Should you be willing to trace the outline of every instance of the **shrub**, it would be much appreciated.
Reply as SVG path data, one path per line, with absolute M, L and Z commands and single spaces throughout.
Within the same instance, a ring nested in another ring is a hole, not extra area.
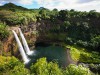
M 88 47 L 88 45 L 87 41 L 78 40 L 77 43 L 77 45 L 87 48 L 85 47 Z
M 88 68 L 86 68 L 80 65 L 78 66 L 74 65 L 70 65 L 64 69 L 60 68 L 56 62 L 52 63 L 54 62 L 48 62 L 47 63 L 46 58 L 41 58 L 38 60 L 37 61 L 35 64 L 30 67 L 30 72 L 29 69 L 25 68 L 25 65 L 20 62 L 14 57 L 8 57 L 0 56 L 0 75 L 91 75 L 91 74 Z
M 88 68 L 83 67 L 82 65 L 78 65 L 78 66 L 71 64 L 73 65 L 70 65 L 67 67 L 65 72 L 64 75 L 91 75 L 91 73 Z
M 25 68 L 23 64 L 21 64 L 19 65 L 14 67 L 14 69 L 10 71 L 9 75 L 30 75 L 30 74 L 29 70 Z
M 20 63 L 15 57 L 8 57 L 0 56 L 0 72 L 4 72 L 8 70 L 11 70 L 12 69 Z
M 7 31 L 7 26 L 1 23 L 0 24 L 0 40 L 1 40 L 8 37 L 9 33 L 8 29 Z
M 99 53 L 94 51 L 93 53 L 93 51 L 91 52 L 88 51 L 84 48 L 83 48 L 76 46 L 66 46 L 71 49 L 70 50 L 70 51 L 72 59 L 75 61 L 83 62 L 88 63 L 100 63 L 100 58 Z
M 99 48 L 100 44 L 100 35 L 97 36 L 91 39 L 92 46 L 93 48 L 98 50 L 99 53 L 99 49 L 96 48 Z
M 0 56 L 0 75 L 29 75 L 30 74 L 28 68 L 27 70 L 24 66 L 24 64 L 22 64 L 22 63 L 18 61 L 19 60 L 14 57 L 8 57 Z
M 95 73 L 100 74 L 100 65 L 98 64 L 90 64 L 89 67 L 91 71 Z
M 69 45 L 73 44 L 73 39 L 68 37 L 66 37 L 66 43 L 71 44 Z
M 58 63 L 49 62 L 49 64 L 46 60 L 46 58 L 42 58 L 38 60 L 35 64 L 31 66 L 31 73 L 35 73 L 35 75 L 63 75 L 61 70 L 57 64 Z

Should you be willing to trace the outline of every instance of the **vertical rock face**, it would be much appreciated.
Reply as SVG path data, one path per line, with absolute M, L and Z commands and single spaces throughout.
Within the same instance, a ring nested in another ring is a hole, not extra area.
M 18 50 L 17 45 L 15 42 L 14 37 L 13 35 L 10 35 L 7 40 L 6 39 L 3 43 L 3 50 L 4 54 L 12 56 L 12 55 L 17 56 L 18 54 L 17 55 L 18 51 L 17 48 Z
M 17 48 L 18 50 L 17 45 L 15 42 L 14 37 L 11 33 L 8 38 L 4 41 L 3 42 L 3 48 L 4 54 L 9 55 L 15 55 L 15 57 L 17 52 L 18 54 Z M 14 30 L 18 33 L 18 27 L 12 27 L 8 28 L 9 31 Z
M 36 31 L 37 30 L 36 26 L 37 28 L 38 24 L 33 22 L 31 23 L 26 26 L 22 26 L 20 27 L 23 32 L 29 32 Z
M 13 44 L 12 45 L 13 40 L 13 36 L 9 36 L 7 40 L 5 41 L 3 47 L 5 48 L 3 48 L 5 52 L 7 52 L 11 49 Z

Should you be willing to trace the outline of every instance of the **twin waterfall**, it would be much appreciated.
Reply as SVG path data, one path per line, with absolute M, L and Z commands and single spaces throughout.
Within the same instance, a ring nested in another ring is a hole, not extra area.
M 34 54 L 34 51 L 30 51 L 30 50 L 27 43 L 26 40 L 20 28 L 18 29 L 20 33 L 20 36 L 22 40 L 23 46 L 22 45 L 17 35 L 17 33 L 14 30 L 11 31 L 13 32 L 15 38 L 18 45 L 19 49 L 20 52 L 21 54 L 22 58 L 24 62 L 24 64 L 27 64 L 31 60 L 27 57 L 27 55 L 33 55 Z M 23 47 L 24 46 L 24 48 Z M 24 51 L 24 50 L 26 50 Z M 28 54 L 26 55 L 26 54 Z
M 28 55 L 31 55 L 35 52 L 31 51 L 30 50 L 27 43 L 25 38 L 20 28 L 19 29 L 20 35 L 22 39 L 22 44 L 23 42 L 24 48 L 25 50 Z

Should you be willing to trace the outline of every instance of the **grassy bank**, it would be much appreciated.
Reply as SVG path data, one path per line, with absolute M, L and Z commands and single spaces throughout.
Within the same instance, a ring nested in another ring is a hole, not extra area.
M 93 51 L 89 51 L 86 49 L 81 47 L 75 46 L 68 46 L 70 45 L 66 46 L 66 47 L 70 48 L 70 51 L 72 59 L 75 61 L 87 63 L 100 63 L 100 54 L 97 52 Z

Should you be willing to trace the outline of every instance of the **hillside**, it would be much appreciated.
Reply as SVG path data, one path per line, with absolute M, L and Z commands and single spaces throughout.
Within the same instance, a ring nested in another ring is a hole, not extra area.
M 47 39 L 49 41 L 61 42 L 66 43 L 72 45 L 76 44 L 86 48 L 93 49 L 91 50 L 98 51 L 99 53 L 100 46 L 99 48 L 100 43 L 100 39 L 99 41 L 100 35 L 100 13 L 95 11 L 96 10 L 92 10 L 89 12 L 83 12 L 72 10 L 62 10 L 58 11 L 57 9 L 51 10 L 42 7 L 38 9 L 36 9 L 30 10 L 30 8 L 27 12 L 26 8 L 19 6 L 16 5 L 12 3 L 8 3 L 0 7 L 0 8 L 4 10 L 1 10 L 0 13 L 0 22 L 5 24 L 9 26 L 17 26 L 21 27 L 24 31 L 28 31 L 29 30 L 38 32 L 39 35 L 37 39 L 42 41 L 43 39 Z M 18 11 L 14 11 L 9 9 L 19 10 Z M 23 10 L 25 9 L 26 11 Z M 7 9 L 9 10 L 6 10 Z M 42 35 L 43 34 L 45 35 Z
M 28 9 L 21 6 L 18 6 L 12 3 L 8 3 L 2 6 L 0 6 L 0 10 L 8 10 L 15 11 L 18 10 L 16 11 L 20 10 L 23 11 L 28 10 Z

